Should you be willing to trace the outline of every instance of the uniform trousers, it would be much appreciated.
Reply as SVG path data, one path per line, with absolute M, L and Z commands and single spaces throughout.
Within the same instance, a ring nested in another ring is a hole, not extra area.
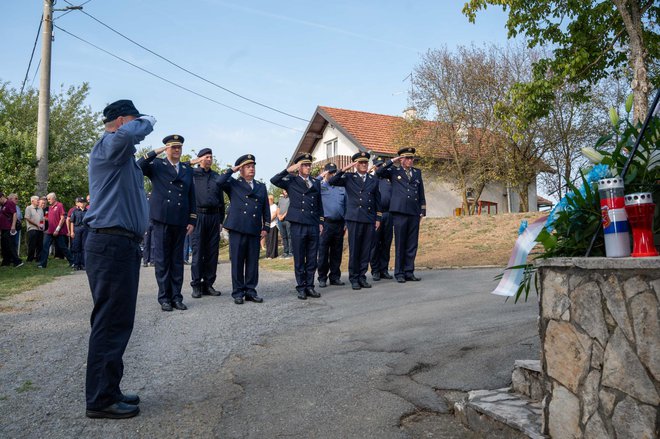
M 296 280 L 296 291 L 301 292 L 314 287 L 314 278 L 318 264 L 317 260 L 319 240 L 319 225 L 313 224 L 304 224 L 295 222 L 291 222 L 291 247 L 293 251 L 294 261 L 294 269 Z
M 402 277 L 407 278 L 413 276 L 415 266 L 414 264 L 417 252 L 418 244 L 420 217 L 417 215 L 409 215 L 392 212 L 392 220 L 395 236 L 395 271 L 394 276 L 398 278 Z
M 126 237 L 102 234 L 91 232 L 86 241 L 85 249 L 88 256 L 87 265 L 87 274 L 94 305 L 90 320 L 91 324 L 86 375 L 86 405 L 88 410 L 99 410 L 119 401 L 121 397 L 120 383 L 123 375 L 124 366 L 122 358 L 133 329 L 138 288 L 141 253 L 139 243 Z
M 34 229 L 27 232 L 28 247 L 27 262 L 35 261 L 39 261 L 41 257 L 41 253 L 43 245 L 43 237 L 44 233 L 40 230 Z
M 229 248 L 231 264 L 232 286 L 232 297 L 235 299 L 247 296 L 253 297 L 257 295 L 256 288 L 258 281 L 260 243 L 261 237 L 256 235 L 252 235 L 230 230 L 229 233 Z
M 192 256 L 191 275 L 192 279 L 191 284 L 194 287 L 201 287 L 205 289 L 212 286 L 216 279 L 220 234 L 220 227 L 222 219 L 220 213 L 210 214 L 198 213 L 197 222 L 196 226 L 191 236 Z
M 143 263 L 147 264 L 148 263 L 153 263 L 153 241 L 152 239 L 153 225 L 150 220 L 149 225 L 145 233 L 143 240 Z
M 182 302 L 183 298 L 181 291 L 183 280 L 183 245 L 186 232 L 186 227 L 162 223 L 157 221 L 153 221 L 153 227 L 152 238 L 154 241 L 154 258 L 156 279 L 159 287 L 158 296 L 158 300 L 159 304 L 168 303 Z
M 375 224 L 352 221 L 346 221 L 347 226 L 349 243 L 349 259 L 348 263 L 349 277 L 350 284 L 357 284 L 361 280 L 366 282 L 366 273 L 368 269 L 372 244 L 375 234 Z
M 375 233 L 370 260 L 371 270 L 371 274 L 379 274 L 387 272 L 389 267 L 391 247 L 393 236 L 393 232 L 392 215 L 388 212 L 383 212 L 379 229 Z
M 334 221 L 326 218 L 320 238 L 318 253 L 318 277 L 319 281 L 340 281 L 341 273 L 340 267 L 342 258 L 345 222 L 342 220 Z
M 78 226 L 74 226 L 74 238 L 72 243 L 72 247 L 73 263 L 76 267 L 85 267 L 85 253 L 84 248 L 88 233 L 88 228 L 83 225 Z

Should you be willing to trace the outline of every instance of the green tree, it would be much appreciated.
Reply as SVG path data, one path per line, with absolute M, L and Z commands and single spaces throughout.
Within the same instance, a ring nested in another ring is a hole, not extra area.
M 73 205 L 75 197 L 88 194 L 88 178 L 87 169 L 89 152 L 102 131 L 101 116 L 84 103 L 89 91 L 89 85 L 85 83 L 80 86 L 73 86 L 52 96 L 50 112 L 49 161 L 49 174 L 48 191 L 57 193 L 59 199 L 69 206 Z M 20 200 L 26 204 L 29 197 L 35 193 L 36 182 L 35 171 L 37 163 L 36 158 L 36 145 L 38 94 L 36 90 L 30 89 L 21 94 L 7 83 L 0 83 L 0 188 L 6 192 L 17 192 Z
M 648 107 L 649 93 L 660 76 L 660 36 L 658 23 L 660 19 L 660 3 L 654 0 L 567 1 L 557 0 L 470 0 L 464 4 L 463 12 L 471 22 L 475 22 L 477 13 L 489 5 L 501 6 L 508 14 L 507 28 L 510 38 L 523 33 L 530 47 L 552 47 L 552 56 L 543 58 L 534 64 L 532 81 L 519 84 L 511 91 L 518 104 L 519 117 L 529 120 L 546 115 L 554 99 L 553 90 L 567 83 L 578 85 L 578 96 L 602 79 L 622 71 L 629 76 L 634 98 L 635 120 L 642 120 Z

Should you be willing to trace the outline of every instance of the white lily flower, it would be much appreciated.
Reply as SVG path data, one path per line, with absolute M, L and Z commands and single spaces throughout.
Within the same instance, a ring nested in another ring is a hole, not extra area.
M 660 166 L 660 150 L 656 149 L 650 154 L 648 166 L 647 170 L 651 170 L 659 166 Z
M 601 163 L 604 158 L 604 156 L 592 147 L 586 147 L 581 149 L 581 153 L 593 164 L 597 164 Z

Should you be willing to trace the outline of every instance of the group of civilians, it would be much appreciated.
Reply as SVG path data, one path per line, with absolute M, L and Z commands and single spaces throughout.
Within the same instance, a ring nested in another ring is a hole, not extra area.
M 44 197 L 35 196 L 30 197 L 30 204 L 22 211 L 18 203 L 18 196 L 14 193 L 6 195 L 0 190 L 0 226 L 1 238 L 0 242 L 2 259 L 1 265 L 19 267 L 25 265 L 20 256 L 20 245 L 23 228 L 27 237 L 27 262 L 36 262 L 38 268 L 46 268 L 52 247 L 54 257 L 67 260 L 71 267 L 77 270 L 84 270 L 85 266 L 84 255 L 84 243 L 87 229 L 83 222 L 84 217 L 88 207 L 89 198 L 78 197 L 75 201 L 75 206 L 66 211 L 63 204 L 58 200 L 56 193 L 50 193 Z
M 274 195 L 269 194 L 270 214 L 271 215 L 270 228 L 266 236 L 261 244 L 262 250 L 266 250 L 266 259 L 283 258 L 292 258 L 293 256 L 290 244 L 291 226 L 286 217 L 289 205 L 289 200 L 287 191 L 283 190 L 277 203 L 274 202 Z M 278 245 L 280 236 L 281 236 L 283 250 L 281 255 L 279 255 Z

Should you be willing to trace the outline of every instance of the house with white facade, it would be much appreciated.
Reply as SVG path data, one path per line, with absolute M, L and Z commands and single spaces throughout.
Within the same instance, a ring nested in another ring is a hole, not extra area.
M 313 154 L 315 167 L 321 167 L 330 162 L 334 162 L 340 168 L 351 162 L 351 156 L 357 152 L 370 152 L 372 156 L 394 157 L 399 147 L 394 140 L 404 117 L 318 106 L 292 157 L 293 158 L 304 152 Z M 459 214 L 462 203 L 462 196 L 451 182 L 444 180 L 438 175 L 430 175 L 426 172 L 424 178 L 427 212 L 428 217 L 441 217 Z M 489 183 L 485 187 L 475 209 L 482 214 L 494 214 L 512 212 L 518 212 L 520 202 L 516 193 L 501 183 Z M 540 207 L 553 204 L 537 195 L 536 184 L 531 184 L 528 189 L 529 211 L 538 211 Z

